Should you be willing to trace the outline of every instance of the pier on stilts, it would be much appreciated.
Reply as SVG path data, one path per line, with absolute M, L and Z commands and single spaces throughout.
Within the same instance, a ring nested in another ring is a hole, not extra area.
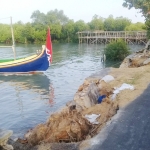
M 147 41 L 148 41 L 147 36 L 147 32 L 145 31 L 83 31 L 81 32 L 77 32 L 79 41 L 79 43 L 97 44 L 107 44 L 113 41 L 117 41 L 117 39 L 122 39 L 128 44 L 141 44 L 146 45 Z

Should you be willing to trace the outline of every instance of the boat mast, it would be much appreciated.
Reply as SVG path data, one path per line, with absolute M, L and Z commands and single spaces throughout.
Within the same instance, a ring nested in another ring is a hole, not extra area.
M 12 17 L 10 17 L 10 21 L 11 25 L 10 23 L 11 27 L 12 39 L 12 45 L 13 43 L 12 47 L 14 55 L 14 61 L 16 59 L 16 55 L 15 44 L 14 35 L 12 23 Z

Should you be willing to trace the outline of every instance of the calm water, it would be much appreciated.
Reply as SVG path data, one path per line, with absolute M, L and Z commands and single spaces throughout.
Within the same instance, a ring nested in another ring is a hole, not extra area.
M 0 128 L 6 129 L 10 129 L 14 131 L 14 137 L 22 137 L 27 130 L 35 126 L 40 123 L 44 123 L 50 114 L 58 110 L 65 105 L 68 101 L 72 100 L 79 86 L 83 83 L 84 79 L 93 73 L 98 71 L 105 67 L 115 66 L 119 65 L 118 63 L 108 62 L 103 64 L 100 60 L 102 52 L 103 54 L 104 45 L 90 45 L 84 44 L 80 45 L 76 44 L 53 44 L 53 62 L 51 66 L 44 74 L 34 75 L 22 75 L 4 76 L 0 75 Z M 17 45 L 16 49 L 18 57 L 23 56 L 27 56 L 35 53 L 37 49 L 40 49 L 41 45 Z M 11 49 L 0 49 L 0 58 L 12 58 L 13 54 Z M 144 46 L 130 46 L 132 51 L 139 50 Z

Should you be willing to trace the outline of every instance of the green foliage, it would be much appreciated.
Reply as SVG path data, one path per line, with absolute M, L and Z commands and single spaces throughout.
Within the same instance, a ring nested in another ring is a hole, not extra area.
M 124 29 L 127 31 L 145 31 L 146 29 L 146 28 L 145 24 L 138 22 L 134 24 L 131 24 Z
M 81 31 L 85 31 L 89 29 L 89 26 L 82 20 L 78 20 L 80 21 L 75 22 L 74 27 L 76 34 L 79 30 L 79 33 Z
M 89 22 L 89 26 L 91 30 L 104 30 L 104 22 L 103 24 L 104 19 L 102 17 L 98 17 L 98 15 L 94 15 L 92 20 L 93 21 Z
M 119 39 L 118 41 L 114 41 L 107 45 L 105 49 L 106 60 L 107 59 L 114 61 L 122 60 L 130 53 L 128 48 L 126 44 L 123 40 Z
M 74 34 L 73 40 L 74 42 L 78 42 L 78 37 L 76 33 L 79 32 L 84 31 L 88 31 L 89 29 L 88 23 L 87 25 L 83 20 L 80 20 L 74 23 L 74 29 L 73 36 Z
M 11 32 L 10 25 L 2 24 L 0 24 L 0 36 L 1 34 L 0 38 L 0 42 L 10 43 L 11 39 Z
M 129 9 L 131 9 L 133 7 L 136 9 L 140 10 L 140 11 L 143 15 L 145 17 L 145 21 L 147 22 L 145 22 L 147 33 L 147 37 L 150 38 L 150 0 L 124 0 L 123 6 Z
M 46 15 L 46 20 L 47 20 L 46 24 L 54 24 L 61 23 L 59 24 L 63 25 L 69 21 L 67 20 L 69 20 L 67 16 L 66 17 L 63 11 L 63 10 L 58 11 L 56 8 L 53 12 L 53 10 L 49 11 Z
M 131 21 L 129 19 L 121 17 L 117 17 L 115 20 L 115 31 L 124 31 L 127 26 L 131 25 Z
M 44 30 L 38 30 L 34 31 L 34 43 L 42 43 L 40 42 L 44 43 L 43 42 L 45 43 L 45 40 L 46 30 L 42 29 Z
M 70 42 L 72 42 L 74 38 L 74 34 L 76 34 L 75 31 L 74 25 L 74 21 L 73 20 L 69 20 L 63 27 L 62 29 L 62 33 L 61 38 L 65 40 L 65 41 L 69 43 Z
M 46 38 L 47 27 L 49 26 L 51 30 L 51 37 L 53 42 L 78 42 L 78 37 L 77 32 L 96 30 L 115 31 L 131 30 L 135 29 L 135 26 L 140 30 L 144 28 L 144 24 L 136 24 L 133 28 L 130 20 L 126 18 L 121 17 L 115 18 L 111 15 L 107 18 L 105 19 L 97 15 L 94 15 L 92 19 L 89 23 L 86 23 L 82 20 L 81 20 L 74 22 L 74 20 L 70 20 L 64 13 L 61 9 L 60 11 L 56 9 L 55 10 L 51 10 L 45 14 L 41 12 L 38 10 L 34 11 L 31 16 L 32 22 L 33 23 L 25 23 L 25 24 L 20 21 L 14 24 L 13 23 L 15 40 L 18 43 L 41 43 L 45 42 Z M 4 24 L 0 24 L 0 42 L 6 43 L 10 43 L 11 41 L 11 34 L 10 25 Z M 150 28 L 150 23 L 148 22 L 147 21 L 146 29 Z
M 45 20 L 46 22 L 46 17 L 44 13 L 42 13 L 38 10 L 37 10 L 33 12 L 30 18 L 32 19 L 34 23 L 39 24 L 45 24 L 46 23 Z
M 150 20 L 147 20 L 145 24 L 147 31 L 147 38 L 150 39 Z
M 149 20 L 150 18 L 150 1 L 148 0 L 124 0 L 123 6 L 129 8 L 127 9 L 131 9 L 133 6 L 135 9 L 139 9 L 143 15 L 144 17 L 145 15 L 145 18 Z
M 60 23 L 56 23 L 58 24 L 52 24 L 51 27 L 51 34 L 52 38 L 59 39 L 61 35 L 62 27 Z
M 112 15 L 110 15 L 106 20 L 105 18 L 104 25 L 104 30 L 107 31 L 115 31 L 115 21 Z
M 114 19 L 112 15 L 110 15 L 104 22 L 104 29 L 107 31 L 124 31 L 126 27 L 130 25 L 131 23 L 131 21 L 129 19 L 121 17 L 118 17 Z
M 31 16 L 32 22 L 35 24 L 40 24 L 47 25 L 54 24 L 58 24 L 58 23 L 62 25 L 68 22 L 69 19 L 65 16 L 62 10 L 58 11 L 57 9 L 53 10 L 50 11 L 46 13 L 48 14 L 41 13 L 39 10 L 34 11 Z

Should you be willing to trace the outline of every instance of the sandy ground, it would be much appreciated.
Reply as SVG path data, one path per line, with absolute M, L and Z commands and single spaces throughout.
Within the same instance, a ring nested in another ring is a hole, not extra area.
M 123 90 L 119 93 L 113 101 L 111 100 L 112 94 L 109 95 L 107 99 L 102 102 L 101 104 L 97 104 L 94 106 L 87 109 L 82 112 L 84 114 L 82 115 L 89 114 L 102 114 L 100 115 L 102 116 L 97 119 L 98 120 L 100 124 L 98 125 L 96 130 L 94 136 L 99 133 L 101 129 L 105 126 L 106 122 L 110 120 L 112 116 L 113 116 L 117 113 L 116 108 L 120 109 L 131 103 L 134 100 L 143 93 L 144 90 L 146 89 L 150 82 L 150 65 L 145 65 L 147 66 L 143 66 L 136 68 L 111 68 L 109 73 L 108 74 L 113 76 L 116 79 L 108 83 L 104 86 L 105 90 L 109 93 L 110 89 L 118 88 L 124 83 L 130 84 L 130 85 L 134 86 L 134 90 L 128 90 L 130 89 Z
M 124 90 L 120 92 L 116 98 L 116 101 L 119 105 L 119 107 L 123 107 L 130 103 L 132 101 L 140 95 L 147 87 L 150 82 L 150 65 L 146 65 L 148 66 L 143 66 L 136 68 L 112 68 L 110 74 L 111 75 L 116 79 L 110 83 L 113 87 L 117 87 L 121 86 L 122 83 L 125 83 L 133 85 L 135 89 L 133 90 Z

